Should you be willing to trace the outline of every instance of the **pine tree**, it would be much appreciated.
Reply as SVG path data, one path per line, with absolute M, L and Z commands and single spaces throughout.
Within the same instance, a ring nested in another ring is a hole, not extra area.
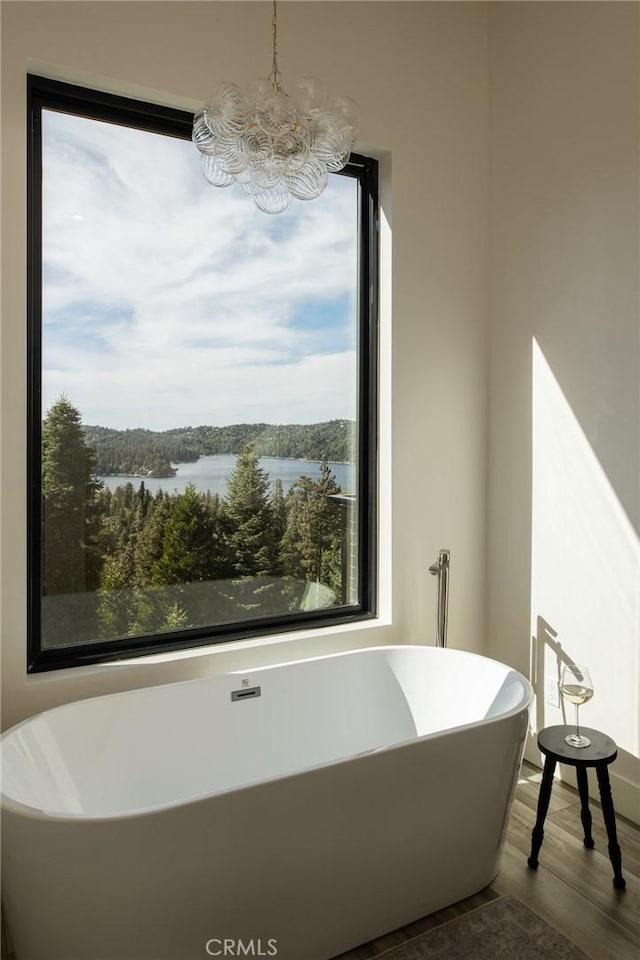
M 275 538 L 279 545 L 286 530 L 287 515 L 282 481 L 278 478 L 273 482 L 273 490 L 271 496 L 271 504 L 273 528 Z
M 101 564 L 101 553 L 99 541 L 100 516 L 98 508 L 98 493 L 102 486 L 94 477 L 95 456 L 93 449 L 86 444 L 81 424 L 81 414 L 64 395 L 52 405 L 42 424 L 42 480 L 43 592 L 46 596 L 94 590 L 98 586 Z
M 129 586 L 133 561 L 133 551 L 130 543 L 124 550 L 107 558 L 102 571 L 101 584 L 98 593 L 98 619 L 100 635 L 105 638 L 123 637 L 130 635 L 130 624 L 133 617 L 132 601 L 133 595 Z
M 219 576 L 218 559 L 214 550 L 215 526 L 194 486 L 189 484 L 184 493 L 177 496 L 170 515 L 164 528 L 162 555 L 153 565 L 152 582 L 156 584 L 181 584 L 213 580 Z
M 339 595 L 341 590 L 340 561 L 341 541 L 340 515 L 330 497 L 341 491 L 327 463 L 323 462 L 320 469 L 320 476 L 316 481 L 305 475 L 300 476 L 288 493 L 285 501 L 287 512 L 287 523 L 281 546 L 281 557 L 284 573 L 288 576 L 326 584 Z
M 143 524 L 136 542 L 134 561 L 134 586 L 139 587 L 146 587 L 152 583 L 153 579 L 154 568 L 163 555 L 165 528 L 171 513 L 174 498 L 159 490 L 146 511 Z
M 267 473 L 258 466 L 258 457 L 252 444 L 248 444 L 239 457 L 234 472 L 229 480 L 227 496 L 225 503 L 225 514 L 228 532 L 227 538 L 233 570 L 237 577 L 254 577 L 275 576 L 278 572 L 278 543 L 279 539 L 269 498 L 269 479 Z

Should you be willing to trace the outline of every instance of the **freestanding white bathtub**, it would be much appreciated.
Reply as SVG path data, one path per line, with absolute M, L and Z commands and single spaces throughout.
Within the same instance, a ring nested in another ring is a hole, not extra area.
M 205 960 L 209 956 L 275 956 L 281 960 L 324 960 L 478 891 L 495 877 L 527 730 L 531 689 L 524 677 L 500 663 L 460 651 L 412 646 L 369 649 L 213 678 L 170 684 L 71 703 L 40 714 L 6 732 L 3 737 L 3 895 L 8 927 L 19 960 Z

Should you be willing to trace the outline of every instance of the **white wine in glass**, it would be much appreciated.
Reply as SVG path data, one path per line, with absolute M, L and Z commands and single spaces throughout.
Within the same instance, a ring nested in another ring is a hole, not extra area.
M 563 668 L 559 689 L 564 699 L 576 706 L 576 733 L 565 736 L 565 742 L 571 746 L 581 748 L 590 746 L 591 741 L 580 733 L 579 722 L 579 706 L 592 698 L 594 693 L 593 683 L 587 667 L 577 664 L 569 664 Z

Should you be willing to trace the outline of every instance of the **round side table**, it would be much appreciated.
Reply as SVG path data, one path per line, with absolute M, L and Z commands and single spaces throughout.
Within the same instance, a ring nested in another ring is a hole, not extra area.
M 545 728 L 539 732 L 537 741 L 539 749 L 546 756 L 538 802 L 536 823 L 532 832 L 531 853 L 527 862 L 531 870 L 538 867 L 538 856 L 544 835 L 543 827 L 550 801 L 555 767 L 558 762 L 575 767 L 581 806 L 581 816 L 584 832 L 584 846 L 590 849 L 595 847 L 591 832 L 592 819 L 588 803 L 588 789 L 587 768 L 595 767 L 599 787 L 603 816 L 608 838 L 608 850 L 614 873 L 613 885 L 616 889 L 625 890 L 626 883 L 622 875 L 621 852 L 617 838 L 615 815 L 607 766 L 617 758 L 617 746 L 611 738 L 599 731 L 584 727 L 579 728 L 591 741 L 591 746 L 584 748 L 576 748 L 567 744 L 564 739 L 566 735 L 575 732 L 575 726 L 560 725 Z

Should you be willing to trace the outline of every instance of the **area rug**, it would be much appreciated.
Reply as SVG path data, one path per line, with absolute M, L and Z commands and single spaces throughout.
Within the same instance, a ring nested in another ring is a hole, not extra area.
M 492 901 L 409 941 L 380 954 L 375 960 L 589 960 L 583 952 L 514 897 L 504 896 Z

